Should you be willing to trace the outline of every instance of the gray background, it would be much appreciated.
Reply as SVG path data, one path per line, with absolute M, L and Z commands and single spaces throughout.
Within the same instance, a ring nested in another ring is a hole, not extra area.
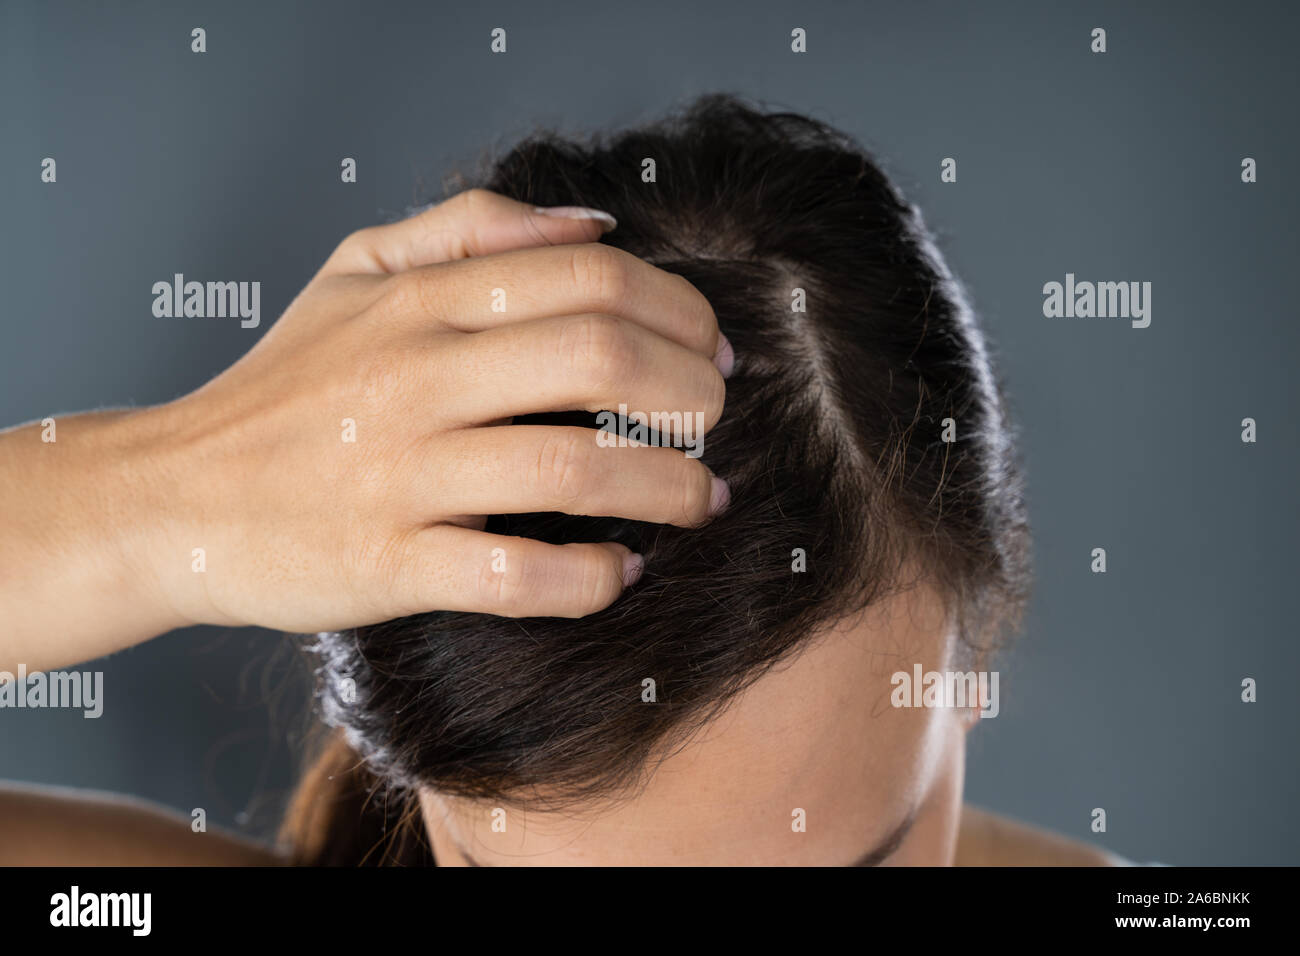
M 530 3 L 215 4 L 4 3 L 0 18 L 0 289 L 0 424 L 96 406 L 163 402 L 198 386 L 246 352 L 346 232 L 395 214 L 437 189 L 443 176 L 544 123 L 570 131 L 636 123 L 697 92 L 729 90 L 826 119 L 862 139 L 921 206 L 987 323 L 1021 425 L 1037 545 L 1037 594 L 1022 638 L 1002 663 L 1002 714 L 971 735 L 968 799 L 1141 859 L 1181 864 L 1300 863 L 1295 709 L 1286 703 L 1300 664 L 1291 612 L 1297 527 L 1296 200 L 1284 164 L 1300 153 L 1295 120 L 1297 14 L 1285 4 L 793 3 L 568 4 L 562 16 Z M 0 711 L 0 777 L 130 791 L 262 835 L 274 826 L 305 717 L 297 652 L 280 634 L 198 628 L 171 634 L 105 661 L 106 713 L 98 722 L 55 711 Z M 262 328 L 243 331 L 235 321 L 155 320 L 150 286 L 173 275 L 262 281 Z M 1153 324 L 1142 331 L 1121 320 L 1045 320 L 1041 287 L 1071 271 L 1081 279 L 1152 281 Z M 340 157 L 358 158 L 360 182 L 340 184 Z M 1260 680 L 1259 703 L 1239 702 L 1242 676 Z M 489 54 L 489 30 L 509 30 L 509 53 Z M 1107 547 L 1109 574 L 1089 573 L 1089 551 Z M 1092 27 L 1108 29 L 1109 53 L 1088 52 Z M 791 27 L 808 29 L 809 53 L 789 52 Z M 1258 445 L 1238 440 L 1244 416 L 1259 420 Z M 1258 160 L 1260 182 L 1240 183 L 1241 157 Z M 1109 832 L 1089 833 L 1091 808 L 1107 808 Z M 940 183 L 939 161 L 958 158 L 958 183 Z M 190 53 L 191 27 L 207 28 L 208 53 Z M 38 180 L 44 156 L 57 158 L 58 184 Z

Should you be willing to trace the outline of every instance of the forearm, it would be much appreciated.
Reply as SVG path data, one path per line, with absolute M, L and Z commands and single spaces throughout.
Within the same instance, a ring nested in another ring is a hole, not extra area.
M 21 663 L 30 671 L 61 667 L 128 647 L 188 622 L 165 600 L 152 568 L 163 519 L 169 508 L 160 425 L 149 410 L 97 412 L 57 418 L 53 441 L 44 441 L 40 422 L 0 432 L 0 671 L 14 672 Z

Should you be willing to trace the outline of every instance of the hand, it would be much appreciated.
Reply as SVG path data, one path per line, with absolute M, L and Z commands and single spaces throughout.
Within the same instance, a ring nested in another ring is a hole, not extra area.
M 536 412 L 617 408 L 701 412 L 707 429 L 721 417 L 729 352 L 708 302 L 687 281 L 595 240 L 604 228 L 601 219 L 547 215 L 495 194 L 473 189 L 401 223 L 362 230 L 347 238 L 264 338 L 234 366 L 188 397 L 143 413 L 157 472 L 151 504 L 154 531 L 133 543 L 133 563 L 151 575 L 179 621 L 313 631 L 356 626 L 432 609 L 475 611 L 511 616 L 583 616 L 609 605 L 639 572 L 640 558 L 610 542 L 558 546 L 482 532 L 484 515 L 544 511 L 617 516 L 693 527 L 726 503 L 726 488 L 698 461 L 671 447 L 598 447 L 593 429 L 502 424 L 513 416 Z

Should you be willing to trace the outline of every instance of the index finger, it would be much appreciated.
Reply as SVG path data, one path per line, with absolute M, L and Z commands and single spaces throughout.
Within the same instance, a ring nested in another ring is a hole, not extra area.
M 602 243 L 585 243 L 518 250 L 417 268 L 390 279 L 407 291 L 394 311 L 418 325 L 432 319 L 451 329 L 474 332 L 537 319 L 591 313 L 614 315 L 636 323 L 712 359 L 729 349 L 709 301 L 686 278 L 663 270 L 630 253 Z
M 472 188 L 392 224 L 371 226 L 355 232 L 342 242 L 320 270 L 323 275 L 358 273 L 367 274 L 395 273 L 425 265 L 540 245 L 591 242 L 616 225 L 613 216 L 602 211 L 580 207 L 537 207 L 479 188 Z

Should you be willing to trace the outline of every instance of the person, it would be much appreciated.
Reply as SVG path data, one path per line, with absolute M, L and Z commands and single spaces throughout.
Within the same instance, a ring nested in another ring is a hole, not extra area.
M 187 820 L 135 801 L 22 786 L 0 791 L 0 859 L 11 862 L 525 865 L 745 865 L 1116 864 L 1117 856 L 962 804 L 965 738 L 990 710 L 985 678 L 1029 597 L 1029 536 L 1011 426 L 981 330 L 920 217 L 863 149 L 825 123 L 712 94 L 654 124 L 585 142 L 538 133 L 500 158 L 481 183 L 405 220 L 348 236 L 276 324 L 241 361 L 192 394 L 158 407 L 60 417 L 53 443 L 36 423 L 0 434 L 3 670 L 53 668 L 109 653 L 185 624 L 253 625 L 311 634 L 324 736 L 272 847 L 223 832 L 191 833 Z M 980 677 L 983 693 L 963 701 L 898 691 L 912 673 Z

